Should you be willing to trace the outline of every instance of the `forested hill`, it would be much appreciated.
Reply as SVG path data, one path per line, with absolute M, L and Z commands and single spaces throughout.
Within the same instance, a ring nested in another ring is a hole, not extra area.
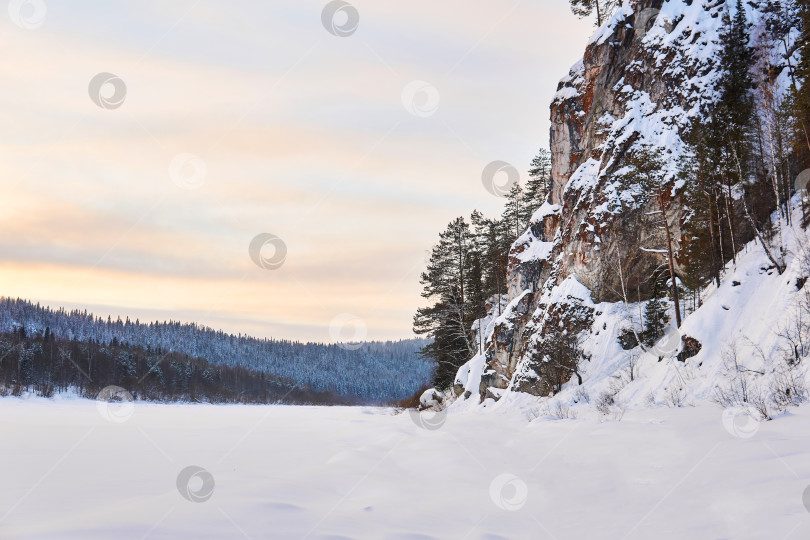
M 420 339 L 346 344 L 303 343 L 294 341 L 256 338 L 244 335 L 235 335 L 192 323 L 168 322 L 142 322 L 109 318 L 105 320 L 85 311 L 48 308 L 20 299 L 0 298 L 0 333 L 7 334 L 0 342 L 0 357 L 9 354 L 15 344 L 9 342 L 8 335 L 42 336 L 46 334 L 62 341 L 91 343 L 99 345 L 142 348 L 145 354 L 157 354 L 157 358 L 174 353 L 185 356 L 180 361 L 200 359 L 211 365 L 243 369 L 272 376 L 276 381 L 283 380 L 291 387 L 296 385 L 317 392 L 326 392 L 364 402 L 388 402 L 409 397 L 430 380 L 433 364 L 417 354 L 426 342 Z

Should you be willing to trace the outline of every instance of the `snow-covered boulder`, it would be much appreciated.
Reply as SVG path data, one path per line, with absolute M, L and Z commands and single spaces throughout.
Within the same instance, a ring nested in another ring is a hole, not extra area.
M 439 411 L 443 409 L 446 403 L 446 396 L 438 390 L 434 388 L 430 388 L 424 392 L 420 397 L 420 401 L 419 410 L 430 410 Z

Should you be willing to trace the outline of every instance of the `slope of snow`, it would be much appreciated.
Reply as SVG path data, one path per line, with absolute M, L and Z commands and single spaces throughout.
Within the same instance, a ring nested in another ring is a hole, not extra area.
M 566 415 L 599 418 L 606 413 L 596 411 L 595 403 L 602 394 L 609 392 L 615 400 L 614 412 L 619 415 L 629 409 L 703 404 L 713 401 L 718 389 L 726 389 L 738 379 L 737 371 L 729 368 L 730 353 L 735 351 L 738 364 L 744 369 L 749 392 L 768 400 L 775 380 L 784 372 L 788 343 L 778 334 L 786 328 L 791 328 L 800 315 L 799 304 L 808 292 L 797 290 L 797 280 L 810 274 L 810 235 L 796 226 L 784 228 L 783 237 L 787 251 L 787 269 L 781 276 L 771 266 L 762 247 L 754 240 L 737 255 L 736 264 L 730 262 L 725 270 L 720 288 L 709 287 L 703 294 L 703 306 L 686 316 L 679 330 L 672 324 L 667 333 L 651 350 L 623 350 L 617 337 L 633 324 L 639 331 L 644 305 L 616 303 L 590 304 L 589 291 L 572 276 L 545 292 L 541 305 L 577 297 L 595 308 L 595 319 L 590 332 L 583 337 L 582 347 L 589 360 L 582 362 L 583 386 L 577 385 L 575 376 L 556 396 L 548 398 L 513 396 L 509 389 L 497 404 L 487 401 L 478 408 L 527 407 L 542 416 L 555 416 L 562 409 Z M 702 348 L 696 355 L 682 363 L 676 356 L 682 349 L 682 335 L 699 340 Z M 794 376 L 810 389 L 810 367 L 806 361 L 793 368 Z M 792 200 L 796 223 L 800 214 L 799 197 Z M 475 394 L 469 401 L 463 408 L 469 408 L 479 401 Z M 674 322 L 674 309 L 670 306 L 670 319 Z M 533 320 L 543 320 L 536 313 Z
M 530 422 L 520 407 L 469 413 L 459 409 L 444 416 L 414 417 L 384 409 L 259 406 L 197 406 L 136 404 L 130 419 L 120 423 L 106 422 L 90 400 L 55 401 L 0 398 L 0 478 L 0 537 L 18 539 L 256 539 L 520 539 L 623 538 L 627 539 L 808 538 L 810 520 L 801 498 L 810 481 L 810 408 L 760 424 L 752 437 L 735 437 L 724 428 L 719 407 L 627 411 L 621 422 L 589 419 Z M 197 465 L 189 482 L 180 472 Z

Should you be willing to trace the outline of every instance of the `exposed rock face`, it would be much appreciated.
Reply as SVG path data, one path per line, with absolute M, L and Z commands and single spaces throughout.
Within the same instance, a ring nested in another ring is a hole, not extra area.
M 564 308 L 593 306 L 593 302 L 616 300 L 621 289 L 613 261 L 624 246 L 661 244 L 638 226 L 642 215 L 655 209 L 650 197 L 640 186 L 621 180 L 628 150 L 639 143 L 655 149 L 666 165 L 672 193 L 671 209 L 667 216 L 678 250 L 681 212 L 675 175 L 677 158 L 683 149 L 682 137 L 688 128 L 689 118 L 715 99 L 720 26 L 724 3 L 713 0 L 644 0 L 623 5 L 606 25 L 591 38 L 583 57 L 560 82 L 551 106 L 552 191 L 550 201 L 537 210 L 526 233 L 515 242 L 510 257 L 509 304 L 489 335 L 486 368 L 481 378 L 481 396 L 490 388 L 509 388 L 541 395 L 548 390 L 536 383 L 537 366 L 532 366 L 532 353 L 544 338 L 546 324 L 559 324 Z M 624 277 L 639 284 L 664 257 L 653 250 L 642 254 Z

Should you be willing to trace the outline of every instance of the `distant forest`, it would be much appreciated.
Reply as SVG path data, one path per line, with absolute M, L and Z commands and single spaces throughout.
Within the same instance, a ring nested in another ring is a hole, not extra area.
M 388 403 L 409 397 L 430 382 L 434 363 L 418 355 L 427 342 L 421 339 L 381 342 L 367 342 L 349 347 L 331 344 L 307 343 L 235 335 L 197 325 L 172 321 L 142 323 L 138 320 L 102 319 L 81 310 L 52 309 L 20 299 L 0 298 L 0 393 L 18 394 L 29 390 L 43 396 L 72 389 L 85 397 L 93 397 L 107 385 L 121 386 L 138 399 L 173 401 L 272 403 L 333 403 L 337 404 Z

